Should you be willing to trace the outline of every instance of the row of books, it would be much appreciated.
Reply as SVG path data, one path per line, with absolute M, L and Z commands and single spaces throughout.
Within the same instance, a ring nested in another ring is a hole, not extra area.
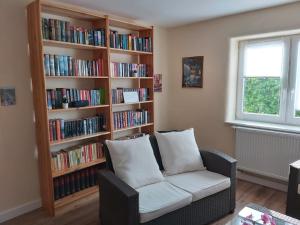
M 145 64 L 139 64 L 123 63 L 111 62 L 110 64 L 110 68 L 111 76 L 114 77 L 147 77 L 147 65 Z
M 114 124 L 114 128 L 115 130 L 120 129 L 132 127 L 141 125 L 146 124 L 150 122 L 150 116 L 148 111 L 143 109 L 139 109 L 137 110 L 130 110 L 114 112 L 113 114 Z
M 94 117 L 90 117 L 82 119 L 74 120 L 55 119 L 51 119 L 50 118 L 48 126 L 49 125 L 50 142 L 57 141 L 59 141 L 67 138 L 85 135 L 88 135 L 107 130 L 106 129 L 106 118 L 104 114 L 101 114 Z
M 137 92 L 139 97 L 139 100 L 140 102 L 149 100 L 149 89 L 147 88 L 118 88 L 116 89 L 112 89 L 112 104 L 117 104 L 124 103 L 124 98 L 123 93 L 126 92 Z
M 61 88 L 57 88 L 55 89 L 47 89 L 47 105 L 48 109 L 61 109 L 62 107 L 62 103 L 70 103 L 69 106 L 72 107 L 72 103 L 77 101 L 86 100 L 88 101 L 89 105 L 90 106 L 94 106 L 98 105 L 105 104 L 105 89 L 103 88 L 96 89 L 90 90 L 81 90 L 72 88 L 72 89 Z
M 152 41 L 151 37 L 139 37 L 134 34 L 119 34 L 118 31 L 110 30 L 110 47 L 115 48 L 138 51 L 151 52 L 152 50 Z
M 66 21 L 54 19 L 42 18 L 42 31 L 43 39 L 50 40 L 75 43 L 82 44 L 100 46 L 105 46 L 106 41 L 105 40 L 105 29 L 100 28 L 98 29 L 88 29 L 81 27 L 71 25 L 69 21 Z
M 52 153 L 52 170 L 54 171 L 58 171 L 67 169 L 72 167 L 91 162 L 104 157 L 103 151 L 102 148 L 103 147 L 102 143 L 91 143 L 82 145 L 74 146 L 55 152 Z
M 103 71 L 103 59 L 91 60 L 76 59 L 70 56 L 62 55 L 44 54 L 44 72 L 46 76 L 88 76 L 97 77 L 104 76 Z
M 146 133 L 136 133 L 128 135 L 115 139 L 118 140 L 127 140 L 134 139 L 140 137 L 142 137 L 146 135 Z
M 69 195 L 85 189 L 96 185 L 97 183 L 96 171 L 96 167 L 92 167 L 82 170 L 66 175 L 56 178 L 54 178 L 54 199 L 56 200 L 60 199 Z

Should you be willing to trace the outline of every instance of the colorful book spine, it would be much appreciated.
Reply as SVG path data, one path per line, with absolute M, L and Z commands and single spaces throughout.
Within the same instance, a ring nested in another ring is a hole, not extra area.
M 137 92 L 139 96 L 139 101 L 141 102 L 149 100 L 149 89 L 147 88 L 118 88 L 116 89 L 112 89 L 112 104 L 119 104 L 124 103 L 124 99 L 123 94 L 125 92 Z
M 150 114 L 147 110 L 141 109 L 135 111 L 133 110 L 122 111 L 116 112 L 113 113 L 114 125 L 114 129 L 116 130 L 120 129 L 133 127 L 143 125 L 150 123 Z
M 62 55 L 61 55 L 44 54 L 44 70 L 45 76 L 80 76 L 97 77 L 104 76 L 103 71 L 103 59 L 87 60 L 80 59 L 76 59 L 70 56 Z
M 51 161 L 52 165 L 52 169 L 55 173 L 56 172 L 78 166 L 83 164 L 92 162 L 98 159 L 104 158 L 104 154 L 102 149 L 103 145 L 100 143 L 87 143 L 89 144 L 75 146 L 52 153 L 52 157 Z
M 51 119 L 50 119 L 48 123 L 49 131 L 49 136 L 50 142 L 59 141 L 63 140 L 64 139 L 78 136 L 89 135 L 104 131 L 106 130 L 107 124 L 106 118 L 104 114 L 100 114 L 100 115 L 94 117 L 90 117 L 82 119 L 76 120 Z
M 54 89 L 48 89 L 46 90 L 47 94 L 47 105 L 49 110 L 54 109 L 61 109 L 64 97 L 66 99 L 68 103 L 71 103 L 77 101 L 87 100 L 89 104 L 89 106 L 95 106 L 103 104 L 105 104 L 105 92 L 104 88 L 102 88 L 91 90 L 68 89 L 65 88 L 58 88 Z M 69 104 L 69 107 L 72 107 L 72 104 Z
M 111 76 L 114 77 L 146 77 L 148 76 L 147 71 L 147 65 L 145 64 L 137 64 L 123 63 L 111 62 L 110 65 Z
M 97 168 L 95 166 L 89 168 L 78 171 L 62 176 L 53 179 L 54 185 L 54 199 L 57 200 L 72 194 L 90 187 L 97 185 L 97 181 L 96 172 Z
M 141 51 L 148 52 L 152 52 L 152 38 L 150 37 L 139 37 L 134 34 L 119 34 L 118 31 L 110 30 L 110 47 L 113 48 L 123 49 L 128 50 Z
M 42 18 L 42 31 L 43 39 L 47 40 L 51 40 L 81 44 L 100 46 L 106 46 L 105 33 L 105 29 L 99 28 L 101 29 L 87 29 L 80 27 L 72 26 L 69 21 L 66 21 L 54 19 Z

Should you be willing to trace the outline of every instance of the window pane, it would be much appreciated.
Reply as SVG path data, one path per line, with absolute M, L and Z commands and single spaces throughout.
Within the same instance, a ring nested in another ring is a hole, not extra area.
M 280 105 L 280 98 L 281 82 L 280 78 L 274 78 L 268 77 L 270 78 L 244 78 L 243 108 L 243 112 L 248 113 L 266 114 L 273 115 L 279 115 Z
M 250 77 L 270 77 L 268 76 L 275 77 L 279 77 L 283 75 L 284 51 L 284 45 L 283 41 L 276 41 L 272 42 L 265 42 L 247 45 L 245 48 L 244 63 L 244 69 L 243 76 Z
M 298 41 L 298 47 L 297 62 L 296 79 L 295 97 L 295 101 L 294 105 L 295 109 L 295 117 L 300 117 L 300 46 Z

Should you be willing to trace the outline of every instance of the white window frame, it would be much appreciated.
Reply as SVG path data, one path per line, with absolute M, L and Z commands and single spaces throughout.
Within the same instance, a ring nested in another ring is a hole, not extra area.
M 295 93 L 296 89 L 297 69 L 297 63 L 299 59 L 298 58 L 298 49 L 300 45 L 300 35 L 295 35 L 291 36 L 291 55 L 290 72 L 289 83 L 288 94 L 289 98 L 288 99 L 287 114 L 286 119 L 287 123 L 295 125 L 300 125 L 300 117 L 295 117 L 295 97 L 296 97 Z M 300 73 L 299 75 L 299 80 L 300 78 Z M 299 70 L 300 72 L 300 67 Z
M 239 44 L 239 57 L 238 70 L 237 85 L 236 114 L 236 118 L 240 120 L 245 120 L 265 122 L 278 123 L 285 123 L 286 119 L 287 103 L 287 93 L 289 82 L 290 54 L 289 50 L 290 50 L 290 37 L 277 37 L 275 38 L 268 38 L 264 39 L 252 40 L 241 41 Z M 243 80 L 244 78 L 243 74 L 244 62 L 244 54 L 246 45 L 258 44 L 262 44 L 268 42 L 275 42 L 277 41 L 282 41 L 284 44 L 284 57 L 283 74 L 281 80 L 282 90 L 281 88 L 280 102 L 280 106 L 279 115 L 271 115 L 265 114 L 249 113 L 243 112 L 243 94 L 244 84 Z

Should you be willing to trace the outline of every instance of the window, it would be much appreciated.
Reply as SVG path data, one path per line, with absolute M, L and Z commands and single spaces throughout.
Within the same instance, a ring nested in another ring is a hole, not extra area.
M 300 36 L 289 36 L 287 37 L 258 40 L 241 41 L 239 44 L 239 55 L 237 100 L 236 115 L 237 119 L 246 120 L 268 122 L 286 124 L 300 124 Z

